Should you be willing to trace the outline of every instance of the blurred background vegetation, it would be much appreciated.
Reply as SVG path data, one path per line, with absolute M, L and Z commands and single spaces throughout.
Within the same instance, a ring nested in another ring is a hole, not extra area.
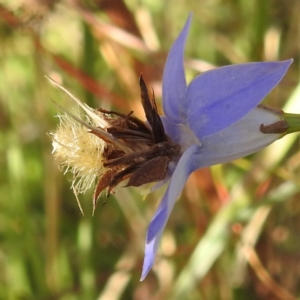
M 161 80 L 165 59 L 169 49 L 191 10 L 194 15 L 186 50 L 186 68 L 189 81 L 198 74 L 216 66 L 254 61 L 295 59 L 282 83 L 265 99 L 264 104 L 284 109 L 288 112 L 300 113 L 299 63 L 300 65 L 300 0 L 241 1 L 231 0 L 150 0 L 44 0 L 0 0 L 0 201 L 0 299 L 93 299 L 106 300 L 129 299 L 222 299 L 281 299 L 290 300 L 300 298 L 300 168 L 299 135 L 295 134 L 286 137 L 259 153 L 224 165 L 197 171 L 191 177 L 169 220 L 155 266 L 143 283 L 139 281 L 143 259 L 143 251 L 146 228 L 164 191 L 158 191 L 143 201 L 142 188 L 118 190 L 103 207 L 100 202 L 92 218 L 92 192 L 80 196 L 85 215 L 81 215 L 70 187 L 70 176 L 59 173 L 58 162 L 53 159 L 51 141 L 47 133 L 54 131 L 58 123 L 56 108 L 51 98 L 70 110 L 75 106 L 67 96 L 44 79 L 45 74 L 55 79 L 90 106 L 116 110 L 126 113 L 133 109 L 136 115 L 143 118 L 139 96 L 138 77 L 142 73 L 149 86 L 153 86 L 159 106 L 161 102 Z

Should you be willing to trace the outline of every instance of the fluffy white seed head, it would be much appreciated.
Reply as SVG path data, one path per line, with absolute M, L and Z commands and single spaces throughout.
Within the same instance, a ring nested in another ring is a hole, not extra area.
M 105 172 L 105 168 L 103 166 L 103 154 L 106 143 L 101 139 L 88 131 L 90 130 L 65 113 L 58 115 L 60 123 L 56 131 L 51 133 L 53 141 L 53 154 L 60 162 L 61 167 L 64 171 L 64 173 L 70 172 L 73 174 L 72 187 L 76 193 L 83 193 L 95 184 L 95 180 Z M 86 115 L 86 122 L 92 126 L 97 127 L 94 120 Z

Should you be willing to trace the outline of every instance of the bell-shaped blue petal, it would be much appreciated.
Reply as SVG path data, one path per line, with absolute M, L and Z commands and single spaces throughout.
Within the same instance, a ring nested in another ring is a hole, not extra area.
M 277 123 L 281 120 L 279 115 L 268 109 L 263 107 L 258 107 L 246 114 L 243 118 L 227 128 L 212 135 L 207 136 L 202 139 L 201 156 L 201 163 L 202 167 L 205 167 L 227 162 L 249 155 L 258 151 L 272 143 L 281 137 L 282 135 L 278 133 L 276 134 L 263 134 L 260 130 L 260 124 L 268 125 Z
M 185 44 L 189 29 L 191 21 L 192 15 L 190 15 L 183 28 L 180 34 L 174 43 L 168 55 L 164 69 L 163 76 L 162 92 L 163 100 L 163 108 L 165 113 L 167 117 L 172 123 L 177 124 L 181 123 L 183 118 L 185 118 L 185 109 L 184 105 L 187 85 L 186 86 L 186 81 L 184 67 L 184 50 Z
M 235 123 L 250 111 L 256 107 L 262 100 L 279 82 L 285 74 L 292 60 L 276 62 L 251 63 L 221 67 L 204 73 L 193 80 L 188 87 L 185 100 L 187 117 L 189 126 L 200 140 L 204 137 L 218 132 Z
M 259 130 L 262 124 L 266 125 L 275 124 L 281 120 L 281 116 L 273 111 L 257 106 L 268 93 L 277 85 L 284 75 L 292 61 L 253 63 L 223 67 L 204 73 L 193 80 L 187 88 L 183 63 L 184 59 L 184 48 L 191 20 L 190 16 L 179 36 L 174 43 L 168 56 L 163 75 L 163 106 L 166 117 L 162 118 L 165 130 L 173 142 L 181 146 L 181 157 L 176 159 L 169 164 L 168 173 L 166 180 L 170 180 L 169 185 L 149 226 L 146 240 L 145 255 L 141 280 L 145 278 L 153 265 L 163 232 L 171 212 L 190 174 L 195 170 L 199 168 L 229 161 L 255 152 L 273 142 L 281 136 L 280 134 L 264 134 Z
M 152 266 L 154 262 L 157 251 L 162 234 L 168 219 L 176 201 L 180 194 L 185 184 L 187 179 L 192 172 L 200 167 L 199 162 L 199 155 L 200 147 L 197 145 L 192 145 L 187 149 L 181 157 L 175 169 L 170 181 L 169 185 L 161 202 L 148 228 L 145 250 L 145 256 L 141 280 L 145 278 Z

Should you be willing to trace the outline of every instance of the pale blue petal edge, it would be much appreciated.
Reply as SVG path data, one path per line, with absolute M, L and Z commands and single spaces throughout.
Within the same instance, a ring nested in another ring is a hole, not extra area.
M 193 80 L 188 87 L 186 97 L 186 111 L 188 118 L 188 123 L 195 134 L 200 140 L 204 137 L 213 134 L 226 128 L 236 122 L 259 104 L 262 100 L 280 81 L 285 74 L 293 60 L 279 62 L 271 62 L 251 63 L 221 67 L 204 73 Z
M 184 104 L 186 91 L 187 87 L 186 82 L 184 67 L 184 52 L 185 44 L 189 29 L 192 17 L 192 14 L 190 14 L 181 32 L 175 41 L 168 54 L 164 69 L 163 76 L 162 86 L 163 108 L 164 112 L 167 117 L 171 122 L 176 124 L 180 123 L 183 118 L 185 118 L 185 109 Z
M 140 280 L 141 281 L 143 281 L 146 277 L 151 269 L 154 263 L 156 255 L 158 249 L 162 234 L 163 234 L 163 229 L 150 243 L 146 243 L 145 249 L 145 253 L 143 267 L 142 274 Z
M 270 125 L 280 121 L 280 116 L 270 110 L 260 107 L 256 107 L 240 120 L 227 128 L 212 135 L 207 136 L 202 139 L 203 145 L 201 148 L 201 166 L 204 167 L 227 162 L 252 154 L 266 147 L 281 137 L 282 137 L 282 134 L 263 134 L 260 130 L 260 124 Z
M 199 155 L 200 147 L 197 145 L 192 145 L 184 152 L 179 161 L 175 169 L 171 179 L 167 190 L 148 228 L 145 249 L 145 255 L 141 280 L 145 278 L 153 265 L 160 241 L 162 235 L 168 219 L 176 201 L 180 194 L 185 184 L 187 179 L 192 172 L 197 169 L 201 167 L 199 164 Z

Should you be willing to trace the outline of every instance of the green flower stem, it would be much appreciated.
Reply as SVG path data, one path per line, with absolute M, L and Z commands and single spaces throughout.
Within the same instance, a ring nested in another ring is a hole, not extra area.
M 284 119 L 287 123 L 288 124 L 288 128 L 286 132 L 285 131 L 285 135 L 290 133 L 299 132 L 300 130 L 300 114 L 296 114 L 284 113 Z

